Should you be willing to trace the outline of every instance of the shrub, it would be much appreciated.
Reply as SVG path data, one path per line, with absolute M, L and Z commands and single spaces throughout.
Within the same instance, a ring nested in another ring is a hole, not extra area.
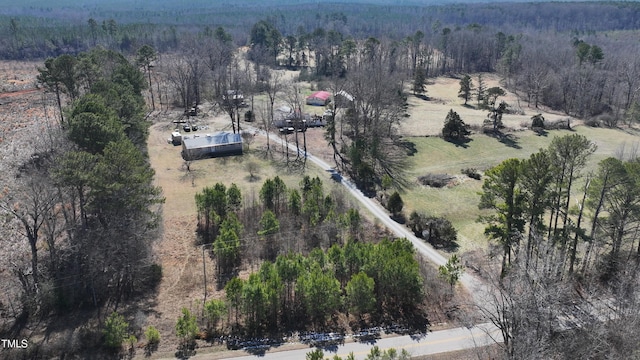
M 254 113 L 250 110 L 249 110 L 245 112 L 244 117 L 244 121 L 248 122 L 252 122 L 255 121 L 255 117 Z
M 467 176 L 476 180 L 481 180 L 481 174 L 474 168 L 467 168 L 461 170 L 462 174 L 467 175 Z
M 396 191 L 390 196 L 388 201 L 387 204 L 387 208 L 394 216 L 402 212 L 402 211 L 404 204 L 402 199 L 398 192 Z
M 148 326 L 144 333 L 147 342 L 144 346 L 145 354 L 147 357 L 151 356 L 151 353 L 157 350 L 160 340 L 160 334 L 158 330 L 153 326 Z
M 451 249 L 457 247 L 457 231 L 448 219 L 440 217 L 428 216 L 425 214 L 414 211 L 410 215 L 408 224 L 415 235 L 425 240 L 435 246 L 447 248 Z
M 541 113 L 536 115 L 532 116 L 531 121 L 532 119 L 532 128 L 536 128 L 543 129 L 545 128 L 545 120 Z
M 585 119 L 584 123 L 586 126 L 593 127 L 601 127 L 602 124 L 601 123 L 597 118 L 591 118 L 586 120 Z
M 610 128 L 614 128 L 618 126 L 619 118 L 612 114 L 610 114 L 606 113 L 608 114 L 603 114 L 598 116 L 597 118 L 599 121 L 599 123 L 604 124 L 606 127 Z
M 182 310 L 182 316 L 178 320 L 176 324 L 176 334 L 180 339 L 182 343 L 189 343 L 196 339 L 196 335 L 200 332 L 196 322 L 196 318 L 188 309 L 183 307 Z
M 158 330 L 153 326 L 150 326 L 146 329 L 144 334 L 147 341 L 147 344 L 153 345 L 154 344 L 158 344 L 160 341 L 160 334 Z
M 551 122 L 548 124 L 546 124 L 546 129 L 552 130 L 565 129 L 569 129 L 569 120 L 570 119 L 566 118 L 565 119 L 561 119 Z
M 113 311 L 107 318 L 105 322 L 105 326 L 103 330 L 103 334 L 105 338 L 105 346 L 112 348 L 120 348 L 123 342 L 127 337 L 129 324 L 125 321 L 123 316 Z
M 137 344 L 138 340 L 134 335 L 130 335 L 126 340 L 127 344 L 129 345 L 129 349 L 130 351 L 134 351 L 135 349 L 135 345 Z
M 454 177 L 447 174 L 430 174 L 432 173 L 422 176 L 418 177 L 418 181 L 423 185 L 437 188 L 441 188 L 449 184 Z
M 450 286 L 453 290 L 453 286 L 457 283 L 464 272 L 464 267 L 461 262 L 459 257 L 455 254 L 450 257 L 445 265 L 439 267 L 438 269 L 440 277 L 444 279 Z

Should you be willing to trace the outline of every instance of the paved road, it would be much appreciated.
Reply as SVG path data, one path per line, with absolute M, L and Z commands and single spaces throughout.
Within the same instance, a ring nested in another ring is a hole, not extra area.
M 418 337 L 407 335 L 380 339 L 373 343 L 366 343 L 352 342 L 332 348 L 322 348 L 326 359 L 337 355 L 343 358 L 352 352 L 356 359 L 365 359 L 371 348 L 376 345 L 381 349 L 393 348 L 399 351 L 406 349 L 412 356 L 427 355 L 467 349 L 494 344 L 494 339 L 500 338 L 500 332 L 491 324 L 483 324 L 470 328 L 457 328 L 433 332 Z M 277 352 L 268 352 L 260 356 L 260 359 L 287 360 L 299 360 L 304 358 L 313 348 Z M 236 360 L 256 360 L 256 354 L 232 358 Z

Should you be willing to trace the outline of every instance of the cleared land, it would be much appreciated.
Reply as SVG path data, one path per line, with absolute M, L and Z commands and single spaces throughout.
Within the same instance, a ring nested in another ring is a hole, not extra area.
M 487 115 L 487 110 L 478 110 L 475 96 L 469 100 L 467 106 L 464 106 L 464 100 L 458 97 L 458 92 L 460 88 L 459 79 L 442 77 L 431 80 L 426 87 L 428 101 L 411 95 L 408 97 L 410 117 L 403 125 L 402 133 L 407 136 L 421 136 L 440 135 L 443 123 L 449 110 L 452 109 L 458 113 L 465 123 L 478 126 L 482 124 Z M 530 121 L 531 116 L 543 112 L 545 119 L 552 121 L 568 118 L 563 114 L 550 112 L 543 109 L 529 109 L 525 101 L 519 101 L 515 94 L 508 92 L 506 96 L 500 97 L 498 101 L 503 100 L 509 104 L 509 110 L 522 115 L 508 114 L 504 115 L 503 122 L 508 128 L 519 129 L 522 124 Z M 493 74 L 482 74 L 486 88 L 497 86 L 504 88 L 500 83 L 499 78 Z M 477 75 L 472 75 L 473 86 L 477 86 Z
M 183 306 L 195 311 L 201 309 L 204 292 L 204 272 L 202 248 L 195 246 L 197 240 L 196 231 L 197 213 L 194 196 L 205 187 L 221 182 L 228 186 L 234 182 L 241 189 L 244 201 L 259 201 L 259 191 L 265 179 L 280 176 L 288 187 L 298 187 L 303 175 L 318 176 L 322 179 L 328 192 L 334 187 L 328 175 L 310 165 L 305 169 L 295 166 L 287 168 L 281 154 L 282 148 L 271 143 L 271 157 L 266 157 L 266 138 L 256 136 L 244 155 L 191 161 L 187 172 L 187 164 L 181 157 L 181 146 L 174 146 L 167 140 L 175 126 L 172 122 L 181 116 L 178 112 L 157 115 L 155 124 L 151 127 L 148 145 L 150 162 L 156 173 L 156 185 L 160 186 L 166 199 L 163 210 L 163 235 L 156 244 L 156 252 L 163 269 L 163 277 L 148 315 L 146 325 L 155 325 L 163 336 L 159 349 L 160 353 L 175 351 L 176 340 L 174 333 L 175 323 Z M 205 113 L 198 116 L 196 121 L 201 129 L 190 134 L 203 136 L 207 133 L 231 130 L 230 120 L 226 114 Z M 207 277 L 207 298 L 222 298 L 224 293 L 215 289 L 214 273 L 215 265 L 210 256 L 204 255 Z M 259 170 L 252 179 L 246 168 L 248 163 L 256 163 Z M 321 129 L 313 129 L 307 134 L 311 138 L 322 138 Z M 256 263 L 243 270 L 240 276 L 258 268 Z M 214 346 L 203 342 L 199 347 Z M 294 141 L 290 134 L 289 141 Z

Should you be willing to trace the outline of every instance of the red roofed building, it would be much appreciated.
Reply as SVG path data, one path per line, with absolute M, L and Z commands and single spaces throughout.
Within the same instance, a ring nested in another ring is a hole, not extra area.
M 313 93 L 306 98 L 306 104 L 309 105 L 320 106 L 324 106 L 330 102 L 331 95 L 329 92 L 325 91 L 318 91 Z

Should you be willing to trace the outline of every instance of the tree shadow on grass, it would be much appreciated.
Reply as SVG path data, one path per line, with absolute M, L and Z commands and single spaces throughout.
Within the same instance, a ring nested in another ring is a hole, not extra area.
M 258 346 L 253 346 L 245 348 L 244 350 L 248 353 L 255 356 L 261 357 L 265 356 L 266 352 L 270 347 L 267 345 L 260 345 Z
M 511 134 L 507 134 L 501 137 L 500 136 L 499 141 L 509 147 L 516 149 L 520 149 L 522 148 L 518 143 L 518 139 L 515 135 Z
M 245 180 L 250 183 L 259 182 L 262 178 L 261 176 L 257 175 L 250 175 L 252 174 L 245 176 Z
M 547 137 L 548 135 L 548 131 L 547 131 L 543 128 L 532 128 L 532 130 L 537 134 L 535 135 L 540 136 Z
M 281 159 L 273 159 L 270 164 L 275 168 L 277 173 L 282 173 L 303 175 L 305 172 L 308 165 L 308 161 L 302 156 L 296 158 L 296 155 L 289 153 L 289 160 L 286 159 L 286 155 L 283 155 Z
M 153 354 L 152 353 L 158 350 L 158 343 L 156 342 L 152 342 L 154 343 L 149 343 L 145 344 L 144 349 L 144 351 L 145 357 L 149 357 Z
M 445 139 L 445 141 L 446 141 L 453 144 L 457 147 L 467 148 L 470 146 L 467 144 L 474 140 L 473 139 L 468 137 L 463 137 L 465 138 L 457 139 Z
M 418 152 L 416 148 L 416 144 L 414 142 L 405 140 L 400 140 L 399 144 L 402 148 L 406 150 L 407 157 L 408 156 L 412 156 L 416 154 Z
M 177 359 L 187 359 L 191 357 L 196 355 L 196 349 L 197 345 L 195 341 L 191 340 L 193 341 L 182 341 L 178 347 L 178 348 L 175 354 L 174 354 Z
M 408 221 L 403 213 L 398 213 L 400 214 L 391 214 L 390 217 L 392 220 L 400 224 L 404 224 Z
M 451 253 L 456 252 L 459 248 L 459 244 L 455 241 L 450 241 L 442 243 L 442 242 L 429 241 L 429 242 L 434 248 L 443 250 L 444 251 L 448 253 Z
M 494 131 L 496 132 L 487 132 L 488 136 L 496 138 L 501 143 L 509 147 L 516 149 L 522 149 L 522 148 L 518 143 L 519 138 L 513 134 L 508 134 L 503 132 L 499 130 Z

